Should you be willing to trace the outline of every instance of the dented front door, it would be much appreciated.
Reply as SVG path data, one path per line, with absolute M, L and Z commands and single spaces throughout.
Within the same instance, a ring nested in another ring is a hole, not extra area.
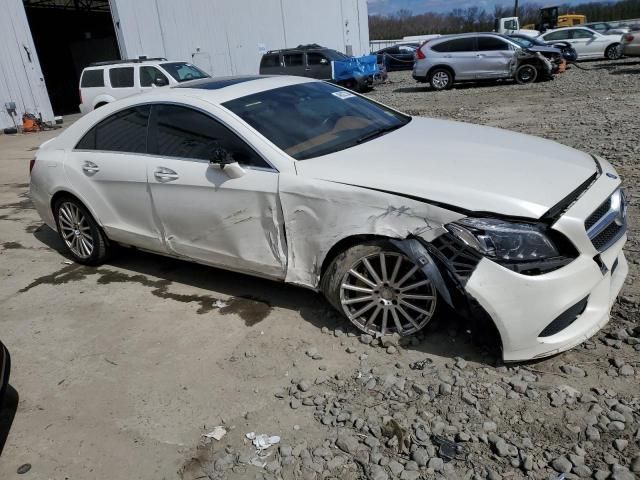
M 278 172 L 249 169 L 243 177 L 233 179 L 218 168 L 209 167 L 209 162 L 186 159 L 149 157 L 148 178 L 155 211 L 168 252 L 213 265 L 273 278 L 284 278 L 286 262 L 283 251 L 280 207 L 277 202 Z
M 162 235 L 165 248 L 169 253 L 213 265 L 272 278 L 283 278 L 286 267 L 281 212 L 278 202 L 278 185 L 279 173 L 231 129 L 206 112 L 182 105 L 168 104 L 157 104 L 152 107 L 148 138 L 147 176 L 155 218 Z M 229 158 L 244 166 L 244 174 L 235 179 L 218 166 L 210 164 L 209 159 L 214 158 L 216 152 L 225 152 Z

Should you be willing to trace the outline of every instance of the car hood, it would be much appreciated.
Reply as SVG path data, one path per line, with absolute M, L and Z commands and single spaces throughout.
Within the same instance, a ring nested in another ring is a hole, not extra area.
M 531 47 L 527 47 L 524 49 L 533 52 L 547 53 L 556 54 L 561 54 L 561 50 L 557 48 L 549 46 L 549 47 L 544 46 L 532 45 Z
M 423 200 L 473 212 L 490 212 L 516 217 L 539 218 L 596 173 L 596 163 L 590 155 L 554 142 L 535 137 L 494 128 L 442 120 L 414 118 L 409 124 L 397 130 L 357 146 L 323 156 L 297 162 L 296 167 L 299 175 L 407 196 L 417 197 Z

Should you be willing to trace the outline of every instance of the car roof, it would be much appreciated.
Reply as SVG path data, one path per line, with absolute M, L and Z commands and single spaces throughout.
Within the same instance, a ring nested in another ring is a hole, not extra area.
M 147 102 L 164 95 L 165 91 L 168 95 L 195 97 L 213 104 L 220 104 L 238 98 L 269 90 L 298 84 L 320 82 L 311 78 L 294 76 L 278 75 L 247 75 L 243 76 L 236 76 L 209 78 L 190 81 L 167 89 L 157 89 L 149 93 L 134 96 L 139 99 L 146 97 Z

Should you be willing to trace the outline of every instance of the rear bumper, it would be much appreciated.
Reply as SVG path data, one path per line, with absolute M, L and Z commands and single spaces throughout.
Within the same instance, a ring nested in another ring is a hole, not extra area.
M 622 249 L 626 239 L 626 234 L 599 256 L 607 271 L 603 273 L 594 259 L 587 255 L 581 255 L 567 266 L 547 274 L 536 276 L 521 275 L 486 259 L 481 260 L 466 286 L 467 292 L 476 299 L 492 318 L 501 336 L 504 361 L 523 361 L 553 355 L 576 346 L 592 336 L 608 322 L 611 308 L 623 285 L 629 270 Z M 544 329 L 556 319 L 587 298 L 586 307 L 581 313 L 575 314 L 567 326 L 549 336 L 540 336 Z
M 623 51 L 625 55 L 630 56 L 640 56 L 640 44 L 624 44 L 623 47 Z

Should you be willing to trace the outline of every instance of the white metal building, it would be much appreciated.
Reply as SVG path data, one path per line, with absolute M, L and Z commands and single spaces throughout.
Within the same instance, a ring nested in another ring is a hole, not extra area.
M 40 114 L 46 120 L 76 111 L 79 103 L 78 82 L 82 69 L 91 62 L 145 56 L 190 61 L 214 76 L 257 73 L 263 51 L 312 43 L 316 43 L 355 55 L 367 54 L 369 46 L 367 0 L 0 0 L 0 129 L 14 125 L 5 108 L 6 102 L 16 102 L 18 124 L 24 111 Z

